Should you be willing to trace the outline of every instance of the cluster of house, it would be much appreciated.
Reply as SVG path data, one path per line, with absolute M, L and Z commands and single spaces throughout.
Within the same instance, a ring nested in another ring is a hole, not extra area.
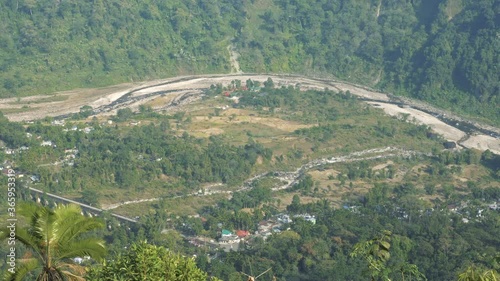
M 82 129 L 80 129 L 76 126 L 72 126 L 71 128 L 67 128 L 63 129 L 64 132 L 75 131 L 83 131 L 83 132 L 88 134 L 89 133 L 95 128 L 91 127 L 86 127 Z M 65 125 L 65 121 L 63 120 L 55 120 L 51 122 L 51 125 L 58 126 L 63 126 Z
M 245 230 L 238 230 L 234 233 L 224 228 L 221 232 L 221 236 L 219 240 L 219 243 L 225 244 L 230 243 L 238 243 L 242 241 L 250 235 L 249 231 Z
M 22 153 L 24 151 L 29 150 L 29 147 L 25 146 L 21 146 L 20 148 L 14 149 L 9 148 L 5 147 L 3 147 L 5 155 L 12 155 L 18 153 Z
M 11 155 L 19 153 L 23 153 L 22 152 L 30 149 L 31 148 L 26 146 L 22 146 L 18 148 L 16 148 L 0 147 L 2 149 L 3 149 L 5 154 L 7 155 Z M 55 148 L 58 146 L 51 140 L 43 140 L 41 136 L 36 136 L 36 139 L 41 141 L 39 146 L 46 147 L 50 147 Z M 73 131 L 82 131 L 87 134 L 94 130 L 94 128 L 92 127 L 86 127 L 82 129 L 78 129 L 77 125 L 69 129 L 67 128 L 63 129 L 64 132 Z M 52 121 L 52 125 L 56 125 L 61 126 L 65 124 L 63 120 L 54 120 L 56 121 Z M 31 138 L 34 136 L 29 132 L 25 134 L 27 138 Z
M 220 233 L 220 238 L 216 241 L 212 239 L 204 237 L 193 237 L 188 239 L 189 243 L 197 247 L 208 246 L 212 248 L 218 248 L 228 252 L 238 250 L 241 242 L 250 243 L 252 239 L 259 237 L 265 240 L 273 234 L 279 233 L 289 226 L 286 225 L 293 222 L 292 218 L 300 218 L 313 224 L 317 223 L 315 215 L 305 214 L 300 214 L 292 216 L 285 214 L 280 214 L 271 219 L 259 222 L 257 231 L 252 234 L 247 230 L 237 230 L 233 232 L 227 229 L 222 229 Z
M 63 120 L 53 120 L 51 123 L 51 125 L 58 126 L 63 126 L 65 125 L 65 121 Z
M 8 176 L 9 174 L 9 170 L 12 169 L 12 162 L 11 162 L 7 160 L 0 165 L 0 173 L 3 175 Z M 40 181 L 40 177 L 37 175 L 28 175 L 30 176 L 26 176 L 30 181 L 34 183 Z M 18 179 L 22 179 L 26 177 L 25 176 L 25 174 L 16 171 L 15 175 Z
M 74 160 L 75 160 L 78 153 L 79 152 L 78 149 L 74 148 L 72 149 L 66 149 L 65 151 L 65 155 L 63 161 L 63 163 L 69 166 L 73 166 L 74 164 Z
M 496 201 L 492 203 L 480 206 L 469 206 L 468 202 L 463 202 L 460 204 L 451 204 L 444 208 L 437 211 L 442 211 L 446 210 L 450 212 L 462 216 L 462 223 L 467 223 L 471 220 L 481 220 L 484 216 L 484 212 L 488 209 L 495 211 L 500 211 L 500 201 Z M 392 213 L 399 219 L 409 219 L 409 214 L 405 209 L 400 207 L 396 207 Z M 354 213 L 360 213 L 359 206 L 352 206 L 344 205 L 343 208 L 350 211 Z M 419 210 L 419 216 L 425 215 L 429 215 L 436 210 L 433 208 Z
M 466 203 L 459 207 L 453 208 L 449 211 L 462 215 L 462 222 L 467 223 L 472 219 L 476 220 L 476 221 L 481 219 L 484 217 L 483 213 L 488 209 L 492 210 L 493 211 L 500 211 L 500 206 L 499 201 L 496 201 L 492 203 L 487 205 L 488 208 L 482 208 L 478 207 L 475 209 L 471 211 L 464 209 L 468 206 L 467 205 Z
M 76 131 L 81 132 L 85 132 L 83 133 L 87 134 L 93 131 L 95 129 L 92 127 L 86 127 L 82 129 L 78 129 L 77 125 L 72 127 L 68 129 L 68 128 L 63 129 L 63 132 Z
M 278 214 L 274 219 L 270 220 L 262 221 L 259 223 L 258 230 L 255 235 L 261 236 L 265 240 L 274 233 L 280 233 L 284 229 L 286 224 L 290 224 L 294 222 L 292 218 L 300 218 L 313 224 L 316 224 L 316 218 L 314 215 L 306 214 L 298 214 L 291 216 L 287 214 Z
M 246 230 L 238 230 L 234 233 L 226 229 L 222 229 L 221 233 L 221 237 L 216 241 L 212 239 L 205 237 L 193 237 L 188 239 L 189 243 L 197 247 L 207 246 L 213 249 L 221 249 L 227 252 L 232 251 L 237 251 L 239 248 L 240 242 L 246 242 L 249 237 L 250 239 L 250 232 Z

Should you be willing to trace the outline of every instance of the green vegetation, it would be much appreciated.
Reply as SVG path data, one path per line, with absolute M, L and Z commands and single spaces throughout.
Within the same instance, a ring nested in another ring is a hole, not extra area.
M 191 73 L 229 72 L 230 66 L 227 48 L 232 43 L 240 54 L 240 66 L 247 72 L 299 73 L 309 75 L 333 76 L 382 89 L 400 95 L 412 96 L 449 109 L 484 118 L 498 124 L 499 108 L 499 63 L 497 4 L 492 0 L 353 1 L 328 0 L 310 1 L 303 0 L 207 1 L 170 1 L 166 3 L 155 1 L 65 1 L 55 4 L 51 1 L 13 1 L 1 0 L 0 15 L 4 21 L 0 26 L 0 97 L 24 96 L 80 87 L 95 87 L 118 83 Z
M 500 199 L 500 156 L 487 151 L 466 150 L 444 150 L 440 137 L 428 136 L 429 128 L 406 122 L 405 116 L 391 117 L 354 99 L 349 92 L 336 93 L 330 90 L 299 91 L 298 86 L 282 87 L 269 78 L 261 87 L 249 79 L 246 89 L 239 80 L 229 86 L 215 85 L 206 90 L 205 100 L 185 107 L 186 111 L 168 115 L 153 112 L 150 106 L 143 105 L 136 114 L 129 109 L 121 109 L 109 124 L 106 119 L 79 120 L 89 115 L 90 107 L 82 107 L 80 113 L 62 123 L 50 119 L 22 125 L 0 117 L 0 141 L 16 153 L 0 153 L 0 160 L 26 176 L 16 179 L 18 201 L 29 200 L 27 185 L 97 206 L 118 204 L 140 199 L 151 199 L 146 202 L 127 204 L 100 214 L 106 225 L 96 235 L 106 241 L 109 254 L 102 264 L 91 262 L 87 280 L 145 280 L 175 279 L 188 272 L 196 280 L 213 276 L 221 280 L 242 281 L 247 279 L 241 272 L 252 275 L 265 272 L 261 279 L 309 281 L 314 280 L 455 280 L 478 276 L 493 278 L 500 267 L 494 259 L 498 256 L 500 213 L 489 206 Z M 238 230 L 249 230 L 249 238 L 233 245 L 238 251 L 221 251 L 224 245 L 218 243 L 224 229 L 238 234 Z M 116 212 L 137 219 L 138 224 L 119 221 L 109 213 Z M 240 99 L 237 104 L 223 95 L 224 90 Z M 278 223 L 285 212 L 292 220 Z M 278 191 L 272 189 L 291 183 L 290 188 Z M 332 157 L 346 161 L 317 162 Z M 19 247 L 20 254 L 29 253 L 29 249 Z M 0 256 L 9 251 L 1 244 Z M 46 214 L 58 213 L 44 206 Z M 0 184 L 6 186 L 7 179 L 2 175 Z M 42 203 L 54 204 L 42 195 Z M 5 200 L 6 193 L 0 193 L 0 200 Z M 271 225 L 268 233 L 261 226 Z M 33 228 L 29 220 L 23 226 Z M 196 255 L 196 260 L 182 257 Z M 32 280 L 33 274 L 24 279 Z
M 498 123 L 499 109 L 498 71 L 494 67 L 499 64 L 498 38 L 497 33 L 498 23 L 494 18 L 498 8 L 493 1 L 462 1 L 456 0 L 399 2 L 395 1 L 297 1 L 275 0 L 274 5 L 258 14 L 248 12 L 258 22 L 244 27 L 236 41 L 241 50 L 241 65 L 244 70 L 251 70 L 276 72 L 329 73 L 341 78 L 379 87 L 393 93 L 411 96 L 457 111 L 464 111 L 488 118 Z
M 386 281 L 390 281 L 389 275 L 394 269 L 389 269 L 386 265 L 390 258 L 390 252 L 392 233 L 386 230 L 380 236 L 365 242 L 360 242 L 355 245 L 351 254 L 352 257 L 361 257 L 367 261 L 371 276 L 371 280 L 375 280 L 380 279 Z M 415 276 L 415 280 L 426 280 L 425 276 L 419 271 L 417 266 L 413 264 L 409 264 L 405 261 L 402 262 L 404 263 L 395 265 L 395 270 L 400 272 L 402 280 L 409 277 L 411 281 Z
M 200 270 L 193 259 L 186 258 L 172 252 L 164 248 L 148 244 L 144 242 L 140 242 L 131 246 L 126 252 L 115 257 L 112 261 L 106 262 L 99 267 L 93 266 L 86 277 L 90 280 L 113 281 L 117 280 L 140 281 L 149 281 L 163 280 L 182 281 L 186 280 L 193 281 L 206 281 L 208 277 L 206 273 Z M 215 281 L 220 279 L 214 278 L 209 278 Z
M 79 207 L 74 205 L 62 206 L 53 209 L 35 204 L 22 203 L 18 208 L 18 213 L 22 215 L 24 219 L 18 223 L 15 231 L 16 242 L 20 242 L 20 245 L 8 244 L 17 247 L 15 254 L 19 255 L 26 251 L 23 257 L 16 259 L 17 265 L 12 272 L 10 270 L 5 272 L 2 280 L 11 281 L 34 280 L 46 281 L 119 280 L 196 280 L 203 281 L 207 280 L 207 274 L 196 267 L 195 261 L 174 253 L 164 248 L 142 242 L 133 244 L 128 252 L 115 256 L 109 261 L 102 260 L 106 255 L 106 249 L 103 240 L 89 237 L 88 233 L 103 228 L 104 224 L 100 220 L 83 216 Z M 4 241 L 10 234 L 2 229 L 0 233 L 0 240 Z M 72 260 L 74 258 L 81 258 L 84 263 Z M 215 281 L 220 279 L 210 278 Z
M 106 250 L 102 239 L 88 237 L 88 233 L 103 227 L 103 223 L 95 219 L 82 216 L 80 207 L 73 205 L 63 206 L 53 209 L 38 205 L 26 203 L 18 207 L 18 214 L 22 215 L 28 227 L 24 228 L 16 227 L 15 234 L 16 241 L 24 245 L 28 250 L 30 254 L 28 258 L 17 259 L 18 265 L 14 272 L 6 272 L 5 279 L 10 281 L 27 280 L 51 281 L 58 280 L 80 280 L 85 273 L 85 267 L 74 263 L 69 259 L 88 256 L 94 259 L 101 259 L 105 257 Z M 3 229 L 0 233 L 0 238 L 2 242 L 10 234 Z
M 272 267 L 272 273 L 284 280 L 346 280 L 350 278 L 357 280 L 411 280 L 419 280 L 457 280 L 458 274 L 464 271 L 472 262 L 490 269 L 494 266 L 490 261 L 497 253 L 497 241 L 495 230 L 498 226 L 498 213 L 490 212 L 481 219 L 466 223 L 461 222 L 460 215 L 437 209 L 446 208 L 446 203 L 434 205 L 434 209 L 427 207 L 425 203 L 410 195 L 389 199 L 390 191 L 379 202 L 370 202 L 364 207 L 359 205 L 355 212 L 330 208 L 327 200 L 312 204 L 299 204 L 294 208 L 288 208 L 296 213 L 308 212 L 317 215 L 316 225 L 295 218 L 290 230 L 274 234 L 265 241 L 255 239 L 244 252 L 232 252 L 223 254 L 220 262 L 213 262 L 203 268 L 224 280 L 231 280 L 232 273 L 236 271 Z M 384 237 L 366 241 L 372 237 L 377 237 L 384 228 L 390 228 L 393 235 L 390 241 Z M 201 260 L 199 266 L 204 264 Z
M 333 154 L 347 154 L 353 151 L 394 145 L 430 153 L 432 148 L 439 149 L 441 142 L 426 138 L 428 128 L 411 124 L 386 116 L 379 110 L 370 108 L 357 101 L 348 93 L 335 93 L 331 90 L 302 92 L 294 87 L 272 89 L 272 80 L 265 82 L 268 86 L 256 91 L 239 90 L 240 102 L 232 111 L 241 112 L 245 110 L 260 115 L 256 122 L 251 123 L 244 121 L 254 117 L 248 115 L 248 119 L 221 111 L 218 116 L 213 116 L 206 121 L 200 121 L 196 112 L 179 112 L 169 116 L 153 112 L 149 106 L 142 106 L 137 114 L 127 108 L 118 110 L 117 115 L 112 118 L 114 125 L 94 119 L 85 124 L 77 118 L 88 117 L 89 107 L 82 107 L 80 112 L 63 126 L 57 126 L 39 121 L 25 127 L 2 118 L 0 122 L 6 133 L 0 136 L 8 148 L 16 148 L 20 151 L 10 157 L 22 173 L 40 175 L 40 188 L 48 192 L 65 194 L 96 206 L 128 200 L 132 197 L 169 197 L 198 191 L 206 183 L 220 182 L 230 187 L 239 185 L 252 174 L 272 169 L 291 170 L 315 158 L 321 158 Z M 189 134 L 201 128 L 221 128 L 225 134 L 196 138 Z M 208 97 L 214 97 L 223 87 L 214 86 L 206 92 Z M 255 207 L 261 200 L 251 203 L 243 199 L 237 205 Z M 42 141 L 51 140 L 52 146 L 41 146 Z M 275 135 L 283 139 L 269 142 Z M 272 127 L 278 122 L 284 123 L 281 127 Z M 19 150 L 22 145 L 30 148 L 25 150 Z M 218 104 L 227 102 L 218 100 Z

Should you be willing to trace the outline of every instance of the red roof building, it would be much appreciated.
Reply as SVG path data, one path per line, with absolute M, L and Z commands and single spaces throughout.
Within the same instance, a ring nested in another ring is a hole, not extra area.
M 250 235 L 249 231 L 243 230 L 238 230 L 236 233 L 236 234 L 239 238 L 243 238 L 249 235 Z

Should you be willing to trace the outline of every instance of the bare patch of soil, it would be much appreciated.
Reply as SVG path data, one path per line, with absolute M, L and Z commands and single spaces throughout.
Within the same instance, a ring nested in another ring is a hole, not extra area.
M 411 108 L 402 108 L 397 105 L 387 103 L 377 102 L 367 102 L 372 105 L 376 104 L 378 107 L 383 109 L 387 114 L 392 116 L 396 116 L 404 114 L 408 114 L 409 116 L 408 121 L 414 121 L 419 124 L 425 124 L 431 127 L 435 131 L 442 135 L 445 139 L 457 142 L 463 138 L 466 134 L 458 129 L 447 124 L 443 122 L 437 118 L 427 113 Z
M 392 164 L 393 164 L 393 161 L 388 161 L 388 162 L 377 165 L 372 168 L 373 171 L 375 171 L 383 169 Z
M 496 154 L 500 154 L 500 141 L 497 139 L 490 136 L 482 135 L 478 135 L 474 136 L 471 136 L 465 141 L 461 143 L 463 145 L 470 148 L 474 148 L 482 151 L 489 150 L 494 153 Z

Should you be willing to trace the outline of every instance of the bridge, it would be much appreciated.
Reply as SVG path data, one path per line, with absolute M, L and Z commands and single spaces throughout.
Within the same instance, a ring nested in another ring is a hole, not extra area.
M 74 204 L 79 205 L 82 209 L 83 211 L 96 215 L 98 215 L 104 211 L 104 210 L 85 204 L 66 198 L 53 194 L 45 192 L 41 190 L 30 187 L 27 187 L 31 193 L 33 193 L 37 195 L 43 195 L 48 197 L 56 201 L 67 204 Z M 112 213 L 110 213 L 111 216 L 121 221 L 129 222 L 134 223 L 138 223 L 138 221 L 134 219 L 116 214 Z

